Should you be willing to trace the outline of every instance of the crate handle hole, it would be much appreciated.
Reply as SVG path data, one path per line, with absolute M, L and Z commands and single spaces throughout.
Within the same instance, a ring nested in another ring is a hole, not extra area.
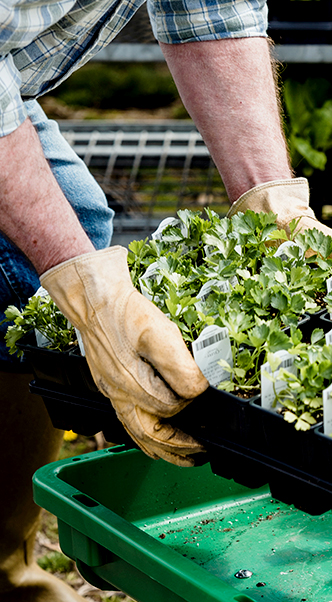
M 72 497 L 84 505 L 88 507 L 95 507 L 99 505 L 96 501 L 83 494 L 75 494 L 77 495 L 73 495 Z
M 81 460 L 81 458 L 77 457 L 75 457 L 71 459 L 73 460 L 71 461 L 76 462 Z
M 245 595 L 239 595 L 234 598 L 234 601 L 239 602 L 253 602 L 252 598 L 250 598 Z

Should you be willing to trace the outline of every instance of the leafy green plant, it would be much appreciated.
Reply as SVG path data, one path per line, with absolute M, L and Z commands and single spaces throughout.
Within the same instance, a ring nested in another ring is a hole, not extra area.
M 42 297 L 32 296 L 22 311 L 12 305 L 8 307 L 5 313 L 6 318 L 1 322 L 13 322 L 13 324 L 8 326 L 5 338 L 10 354 L 17 353 L 18 358 L 24 353 L 16 347 L 16 343 L 29 331 L 36 329 L 49 340 L 49 348 L 61 351 L 64 351 L 76 343 L 76 336 L 74 328 L 68 324 L 67 320 L 54 303 L 50 296 Z
M 291 223 L 291 236 L 296 244 L 288 246 L 282 257 L 276 256 L 276 244 L 288 239 L 285 232 L 276 229 L 276 216 L 272 214 L 257 214 L 251 211 L 238 214 L 231 219 L 221 218 L 209 211 L 207 220 L 203 220 L 197 213 L 183 211 L 178 214 L 180 221 L 187 227 L 186 237 L 180 224 L 166 227 L 159 241 L 136 241 L 131 244 L 128 261 L 134 284 L 139 288 L 140 283 L 151 300 L 178 325 L 188 346 L 196 339 L 207 325 L 226 327 L 230 338 L 232 354 L 232 366 L 225 359 L 218 362 L 230 376 L 219 384 L 219 388 L 244 395 L 251 395 L 260 392 L 260 367 L 269 354 L 284 349 L 297 349 L 302 339 L 302 333 L 297 328 L 301 316 L 306 312 L 315 312 L 321 307 L 316 301 L 318 291 L 326 295 L 326 280 L 331 273 L 332 240 L 316 230 L 295 235 L 298 220 Z M 154 278 L 145 277 L 145 269 L 152 264 L 154 269 Z M 200 297 L 202 287 L 210 283 L 210 290 L 204 299 Z M 282 332 L 284 327 L 290 327 L 290 333 Z M 307 249 L 311 249 L 311 257 L 306 257 Z
M 178 326 L 189 349 L 207 326 L 217 326 L 227 331 L 230 343 L 231 359 L 228 346 L 227 358 L 219 362 L 226 376 L 219 385 L 220 389 L 249 397 L 261 391 L 261 365 L 267 361 L 276 361 L 273 354 L 284 349 L 295 355 L 300 369 L 312 358 L 317 347 L 310 347 L 310 354 L 306 355 L 309 341 L 302 341 L 302 333 L 298 326 L 304 312 L 316 312 L 321 307 L 318 298 L 332 311 L 332 294 L 326 296 L 326 281 L 332 272 L 332 239 L 315 229 L 295 235 L 299 220 L 293 220 L 290 226 L 290 243 L 285 231 L 277 228 L 275 215 L 248 211 L 229 218 L 221 218 L 214 212 L 208 209 L 204 220 L 200 212 L 180 210 L 176 218 L 155 233 L 150 240 L 133 241 L 129 246 L 128 263 L 133 285 L 145 295 Z M 75 333 L 50 298 L 32 297 L 22 312 L 11 305 L 6 312 L 6 321 L 15 321 L 7 330 L 6 340 L 12 354 L 17 350 L 16 343 L 28 330 L 35 328 L 47 337 L 52 349 L 67 349 L 76 342 Z M 310 423 L 309 415 L 315 417 L 315 401 L 306 402 L 304 392 L 308 384 L 305 380 L 301 381 L 301 394 L 296 402 L 294 391 L 300 384 L 289 376 L 289 384 L 293 395 L 283 398 L 287 412 L 294 411 L 296 429 Z M 310 344 L 317 345 L 316 337 Z
M 275 396 L 274 407 L 279 403 L 283 409 L 283 414 L 286 421 L 294 424 L 296 430 L 308 430 L 322 418 L 323 405 L 322 392 L 332 381 L 332 346 L 323 344 L 324 332 L 316 328 L 311 335 L 311 343 L 307 345 L 299 345 L 288 351 L 296 356 L 294 363 L 297 369 L 297 375 L 284 368 L 279 368 L 277 380 L 285 381 L 285 388 L 277 393 L 276 386 L 276 376 L 265 371 L 265 376 L 273 382 Z M 273 372 L 277 371 L 282 361 L 271 352 L 267 358 Z

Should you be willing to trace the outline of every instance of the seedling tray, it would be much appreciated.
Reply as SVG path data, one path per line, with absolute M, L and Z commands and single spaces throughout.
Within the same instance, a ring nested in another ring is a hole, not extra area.
M 256 488 L 269 483 L 275 497 L 314 515 L 323 513 L 332 508 L 332 470 L 326 469 L 327 464 L 332 464 L 332 440 L 327 437 L 315 437 L 317 429 L 312 429 L 310 433 L 296 432 L 293 426 L 285 422 L 281 416 L 261 408 L 259 396 L 247 401 L 211 387 L 204 394 L 197 398 L 179 414 L 169 420 L 173 425 L 192 435 L 204 445 L 206 453 L 197 458 L 199 463 L 210 462 L 213 472 L 217 475 L 251 488 Z M 57 386 L 47 388 L 36 381 L 29 384 L 31 392 L 42 396 L 54 427 L 89 436 L 102 430 L 107 441 L 126 444 L 128 448 L 136 447 L 117 418 L 111 403 L 102 394 L 87 396 L 73 395 L 72 390 Z
M 46 348 L 37 347 L 34 331 L 30 331 L 21 340 L 17 342 L 17 347 L 24 352 L 25 358 L 30 364 L 35 377 L 39 382 L 50 383 L 64 387 L 72 387 L 73 391 L 77 391 L 83 393 L 98 393 L 98 390 L 94 382 L 85 357 L 81 356 L 77 348 L 63 352 Z
M 101 394 L 97 394 L 89 396 L 81 396 L 73 395 L 72 391 L 60 386 L 55 386 L 52 388 L 46 388 L 43 384 L 33 380 L 30 384 L 30 392 L 39 395 L 43 398 L 44 403 L 54 427 L 63 430 L 72 430 L 76 433 L 86 436 L 91 436 L 102 431 L 107 441 L 114 443 L 122 443 L 132 448 L 137 446 L 130 437 L 118 419 L 111 403 L 106 397 Z
M 316 519 L 272 498 L 268 487 L 252 490 L 214 475 L 208 465 L 196 468 L 179 468 L 161 461 L 151 460 L 138 450 L 123 451 L 121 447 L 90 453 L 44 466 L 33 475 L 35 502 L 58 517 L 60 544 L 64 553 L 75 560 L 82 575 L 92 584 L 103 589 L 118 588 L 139 602 L 312 602 L 329 602 L 331 598 L 331 570 L 332 516 L 330 512 Z M 239 570 L 249 570 L 253 575 L 245 580 L 235 577 Z

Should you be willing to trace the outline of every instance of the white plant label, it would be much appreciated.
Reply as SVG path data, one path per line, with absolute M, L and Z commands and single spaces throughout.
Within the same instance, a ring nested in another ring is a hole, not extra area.
M 294 365 L 295 357 L 287 352 L 286 350 L 282 350 L 275 353 L 275 355 L 281 359 L 281 363 L 276 371 L 272 373 L 272 369 L 268 362 L 261 366 L 261 403 L 263 408 L 274 411 L 281 407 L 280 403 L 275 407 L 273 407 L 275 399 L 275 395 L 272 381 L 264 374 L 264 370 L 277 379 L 275 385 L 276 392 L 279 393 L 286 388 L 286 383 L 282 380 L 278 380 L 278 375 L 280 368 L 286 369 L 290 372 L 295 375 L 297 374 L 297 367 Z
M 81 334 L 79 330 L 75 327 L 75 331 L 79 347 L 80 351 L 82 356 L 85 357 L 85 350 Z
M 48 292 L 44 287 L 40 286 L 34 294 L 33 296 L 38 297 L 44 298 L 50 294 Z
M 44 348 L 49 346 L 51 341 L 43 334 L 38 330 L 34 329 L 37 347 L 42 348 Z M 49 296 L 49 294 L 47 290 L 41 286 L 37 289 L 37 290 L 34 295 L 36 297 L 44 298 L 48 296 Z
M 213 288 L 217 288 L 222 292 L 226 293 L 230 292 L 230 285 L 228 281 L 221 281 L 216 279 L 212 279 L 204 284 L 203 285 L 197 295 L 197 298 L 204 302 L 206 301 L 211 293 Z
M 327 333 L 326 332 L 325 337 L 326 345 L 332 345 L 332 329 Z
M 221 327 L 213 325 L 205 328 L 197 339 L 192 343 L 192 347 L 194 358 L 201 371 L 208 381 L 211 386 L 218 386 L 224 380 L 228 379 L 230 375 L 223 367 L 218 364 L 219 360 L 224 359 L 232 368 L 233 364 L 231 346 L 227 327 Z
M 330 386 L 323 390 L 322 394 L 323 400 L 323 422 L 324 434 L 328 435 L 328 436 L 332 434 L 332 383 Z
M 326 284 L 327 289 L 327 293 L 330 293 L 332 290 L 332 277 L 331 277 L 327 279 Z M 332 320 L 332 314 L 329 314 L 330 319 Z
M 49 339 L 37 329 L 36 328 L 34 329 L 37 347 L 42 348 L 48 347 L 49 346 L 51 342 L 50 339 Z
M 169 217 L 162 220 L 157 229 L 153 232 L 151 236 L 153 240 L 162 240 L 162 234 L 166 227 L 169 226 L 180 227 L 181 232 L 184 237 L 187 238 L 188 236 L 188 230 L 184 223 L 180 220 L 177 218 L 173 217 Z
M 151 280 L 149 281 L 155 282 L 160 274 L 159 266 L 158 266 L 157 262 L 153 262 L 155 263 L 150 264 L 143 275 L 139 280 L 140 288 L 141 292 L 147 299 L 151 301 L 153 297 L 150 293 L 146 285 L 146 281 Z
M 290 257 L 287 252 L 288 249 L 292 247 L 296 247 L 300 249 L 301 253 L 302 257 L 303 256 L 303 252 L 301 248 L 295 243 L 292 241 L 286 241 L 280 245 L 274 255 L 275 257 L 279 257 L 283 261 L 287 261 Z

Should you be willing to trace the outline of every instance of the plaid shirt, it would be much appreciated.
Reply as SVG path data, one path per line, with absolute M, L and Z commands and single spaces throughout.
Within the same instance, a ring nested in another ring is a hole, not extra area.
M 0 0 L 0 136 L 8 134 L 16 129 L 26 118 L 23 100 L 35 98 L 53 89 L 100 50 L 111 42 L 145 0 Z M 266 36 L 267 20 L 266 0 L 146 0 L 155 37 L 163 43 L 179 43 L 237 37 Z

